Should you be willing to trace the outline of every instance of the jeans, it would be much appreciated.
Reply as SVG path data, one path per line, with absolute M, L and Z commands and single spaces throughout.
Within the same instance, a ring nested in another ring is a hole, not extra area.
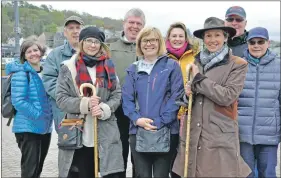
M 244 160 L 248 165 L 251 168 L 252 172 L 248 177 L 251 178 L 255 177 L 255 173 L 257 168 L 258 176 L 260 178 L 276 178 L 277 155 L 277 153 L 278 145 L 252 145 L 248 143 L 241 142 L 240 145 L 240 149 L 241 155 Z
M 137 178 L 145 178 L 152 177 L 152 173 L 154 178 L 155 177 L 160 177 L 162 178 L 169 177 L 170 169 L 178 144 L 179 135 L 171 135 L 170 151 L 167 153 L 140 153 L 135 150 L 136 142 L 136 135 L 130 135 L 130 146 L 133 158 L 134 158 L 135 169 L 135 173 Z
M 21 177 L 35 178 L 39 178 L 43 168 L 44 161 L 48 152 L 50 144 L 51 138 L 51 133 L 45 134 L 44 135 L 24 132 L 25 133 L 15 133 L 16 140 L 18 144 L 18 146 L 21 152 Z

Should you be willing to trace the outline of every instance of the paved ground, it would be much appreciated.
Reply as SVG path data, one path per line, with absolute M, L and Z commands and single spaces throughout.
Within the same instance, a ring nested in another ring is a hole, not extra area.
M 18 148 L 16 143 L 14 134 L 12 134 L 11 130 L 11 126 L 9 127 L 6 126 L 6 119 L 2 119 L 2 155 L 1 159 L 2 167 L 2 177 L 20 177 L 20 152 Z M 57 141 L 57 134 L 53 131 L 51 145 L 49 151 L 49 152 L 46 158 L 42 174 L 41 178 L 42 177 L 56 177 L 58 176 L 57 163 L 57 157 L 58 151 L 56 143 Z M 279 154 L 277 170 L 277 177 L 280 177 L 280 144 L 278 152 Z M 132 169 L 131 165 L 132 164 L 128 164 L 127 177 L 131 177 L 132 173 Z M 129 162 L 130 163 L 130 159 Z
M 2 153 L 1 160 L 2 165 L 1 170 L 1 177 L 11 178 L 12 177 L 20 177 L 20 152 L 17 146 L 16 140 L 14 135 L 11 130 L 11 125 L 10 127 L 6 126 L 7 120 L 8 119 L 2 118 L 2 145 L 1 143 L 2 149 L 1 148 Z M 51 145 L 50 146 L 49 151 L 44 164 L 43 171 L 41 177 L 58 177 L 58 162 L 57 157 L 58 153 L 57 142 L 57 135 L 55 131 L 54 131 L 52 135 Z M 131 164 L 128 164 L 127 175 L 127 177 L 131 177 L 132 173 L 132 168 Z

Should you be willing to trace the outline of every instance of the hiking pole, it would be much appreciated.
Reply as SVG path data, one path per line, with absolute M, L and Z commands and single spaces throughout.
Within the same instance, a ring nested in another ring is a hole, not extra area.
M 188 174 L 189 152 L 190 133 L 191 116 L 193 95 L 191 92 L 188 97 L 188 115 L 186 129 L 186 140 L 185 155 L 185 159 L 184 174 L 184 178 L 187 178 Z M 192 69 L 190 64 L 186 66 L 187 80 L 187 82 L 191 82 L 192 81 L 191 72 L 190 74 L 191 69 Z
M 97 117 L 93 117 L 94 123 L 94 162 L 95 178 L 99 177 L 98 176 L 98 165 L 99 167 L 98 158 L 98 139 L 97 122 Z M 96 95 L 96 90 L 95 86 L 89 83 L 83 83 L 80 87 L 80 92 L 82 97 L 83 95 L 83 89 L 86 88 L 90 88 L 92 90 L 92 94 L 93 96 Z

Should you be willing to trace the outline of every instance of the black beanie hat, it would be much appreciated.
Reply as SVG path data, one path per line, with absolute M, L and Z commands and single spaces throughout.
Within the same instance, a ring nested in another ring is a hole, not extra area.
M 104 42 L 105 40 L 105 36 L 104 32 L 100 31 L 97 27 L 89 26 L 91 27 L 87 27 L 81 30 L 79 37 L 79 43 L 82 39 L 83 40 L 87 38 L 92 37 L 97 39 L 101 42 Z

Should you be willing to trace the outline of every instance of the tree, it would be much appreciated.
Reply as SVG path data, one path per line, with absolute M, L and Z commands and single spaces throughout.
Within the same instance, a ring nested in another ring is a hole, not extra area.
M 49 5 L 49 10 L 52 11 L 53 11 L 53 9 L 52 5 Z
M 57 29 L 57 25 L 53 23 L 50 24 L 45 26 L 45 32 L 47 32 L 56 33 Z
M 25 5 L 25 1 L 19 1 L 19 5 L 20 7 L 24 7 Z
M 62 25 L 62 23 L 64 20 L 64 14 L 58 11 L 55 10 L 50 13 L 52 20 L 53 23 L 57 25 Z
M 43 10 L 49 12 L 50 11 L 48 7 L 46 7 L 48 6 L 43 4 L 39 7 L 43 8 Z
M 13 25 L 10 20 L 7 14 L 3 13 L 3 10 L 2 12 L 2 27 L 1 38 L 3 42 L 5 42 L 9 39 L 8 38 L 12 36 L 13 29 Z
M 26 1 L 19 1 L 19 10 L 20 20 L 19 25 L 21 29 L 21 37 L 25 38 L 31 35 L 39 35 L 43 32 L 55 33 L 59 27 L 63 25 L 64 19 L 72 15 L 79 16 L 83 19 L 86 26 L 91 24 L 100 27 L 108 28 L 112 30 L 122 30 L 122 20 L 117 20 L 109 18 L 103 18 L 96 16 L 94 16 L 88 13 L 79 13 L 75 11 L 70 10 L 66 10 L 62 11 L 56 10 L 51 6 L 42 4 L 40 7 L 30 4 Z M 1 15 L 2 19 L 2 29 L 1 36 L 3 41 L 5 41 L 9 38 L 13 37 L 14 33 L 13 31 L 14 21 L 14 10 L 13 6 L 12 1 L 1 1 L 2 9 L 1 7 L 2 13 Z
M 98 19 L 94 21 L 94 24 L 98 27 L 104 27 L 104 22 L 102 20 Z

